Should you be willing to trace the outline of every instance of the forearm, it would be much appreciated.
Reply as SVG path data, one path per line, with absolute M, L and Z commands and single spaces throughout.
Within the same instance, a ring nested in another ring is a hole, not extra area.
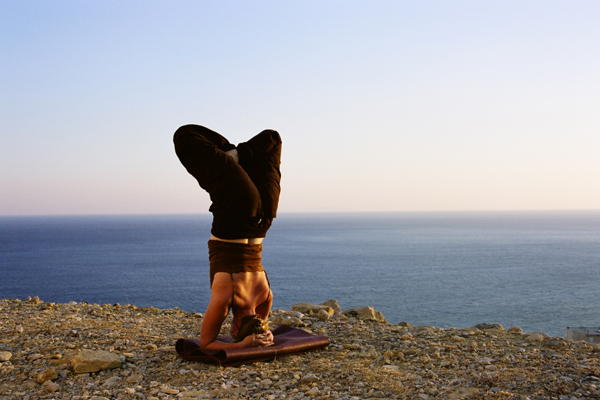
M 235 343 L 231 342 L 223 342 L 216 340 L 212 342 L 211 342 L 204 346 L 201 343 L 201 348 L 209 350 L 222 350 L 227 349 L 236 348 L 249 347 L 246 345 L 244 345 L 244 342 L 239 342 Z
M 201 342 L 200 346 L 202 349 L 215 350 L 221 350 L 234 348 L 255 347 L 270 346 L 274 344 L 274 340 L 273 335 L 271 331 L 266 331 L 265 333 L 257 335 L 253 334 L 248 336 L 241 341 L 236 343 L 228 342 L 223 342 L 215 340 L 205 345 Z

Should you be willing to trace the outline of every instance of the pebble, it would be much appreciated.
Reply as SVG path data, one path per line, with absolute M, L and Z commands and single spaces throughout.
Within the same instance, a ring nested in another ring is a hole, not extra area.
M 42 384 L 42 388 L 47 392 L 49 393 L 53 393 L 59 390 L 60 387 L 59 384 L 55 383 L 51 381 L 47 381 Z
M 0 362 L 2 362 L 9 361 L 12 357 L 12 353 L 7 351 L 0 351 Z
M 34 354 L 27 356 L 27 360 L 30 361 L 34 361 L 43 358 L 43 355 L 38 353 L 37 353 L 35 354 Z
M 203 315 L 175 309 L 165 310 L 124 305 L 103 305 L 71 302 L 66 304 L 46 303 L 34 297 L 26 301 L 11 299 L 0 300 L 0 332 L 7 332 L 0 337 L 0 400 L 45 398 L 87 400 L 98 400 L 122 398 L 147 400 L 228 398 L 261 399 L 329 399 L 352 400 L 375 399 L 488 399 L 583 400 L 600 398 L 600 347 L 594 344 L 568 341 L 538 333 L 528 334 L 516 326 L 504 331 L 501 325 L 490 323 L 462 329 L 413 326 L 408 322 L 396 325 L 390 324 L 371 307 L 362 307 L 344 315 L 335 301 L 312 308 L 304 305 L 303 311 L 273 310 L 270 320 L 272 329 L 275 321 L 300 326 L 313 333 L 330 337 L 331 345 L 323 350 L 232 368 L 189 362 L 177 358 L 173 343 L 180 337 L 199 337 Z M 109 355 L 116 365 L 82 373 L 74 361 L 83 352 Z M 227 334 L 231 320 L 228 316 L 220 334 Z M 26 334 L 17 334 L 17 326 L 21 327 Z
M 125 380 L 129 383 L 138 383 L 142 381 L 143 380 L 143 376 L 135 373 L 131 375 Z
M 306 392 L 305 393 L 306 395 L 311 396 L 316 396 L 322 393 L 320 391 L 317 387 L 314 387 L 312 388 Z
M 313 374 L 309 374 L 302 377 L 301 380 L 302 383 L 307 384 L 314 383 L 319 381 L 319 378 Z
M 53 368 L 48 368 L 41 372 L 37 377 L 37 382 L 41 384 L 42 384 L 47 381 L 55 380 L 58 376 L 57 371 Z
M 323 309 L 322 309 L 317 312 L 318 319 L 321 321 L 327 321 L 330 317 L 330 316 L 329 312 Z
M 105 380 L 102 384 L 102 386 L 107 388 L 111 388 L 117 384 L 121 379 L 119 376 L 114 376 Z

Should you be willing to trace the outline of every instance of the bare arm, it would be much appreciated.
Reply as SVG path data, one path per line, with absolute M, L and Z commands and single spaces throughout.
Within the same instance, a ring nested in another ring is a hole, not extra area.
M 233 287 L 229 279 L 227 279 L 227 275 L 221 274 L 217 274 L 212 285 L 211 298 L 203 320 L 201 330 L 200 347 L 210 349 L 219 349 L 224 347 L 218 346 L 222 342 L 215 342 L 221 329 L 221 326 L 228 313 L 233 293 Z M 216 344 L 219 348 L 214 348 Z
M 201 329 L 200 347 L 203 349 L 218 350 L 229 348 L 235 348 L 257 346 L 263 346 L 272 344 L 272 335 L 252 335 L 237 343 L 229 343 L 218 341 L 217 338 L 223 322 L 227 316 L 232 299 L 233 293 L 233 287 L 230 276 L 226 274 L 216 274 L 213 282 L 210 302 L 204 317 Z

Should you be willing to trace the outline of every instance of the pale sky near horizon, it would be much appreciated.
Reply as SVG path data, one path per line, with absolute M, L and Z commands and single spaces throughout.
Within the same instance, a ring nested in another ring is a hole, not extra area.
M 209 198 L 181 166 L 173 150 L 172 134 L 179 126 L 191 123 L 205 125 L 238 143 L 267 128 L 278 130 L 283 138 L 281 212 L 600 209 L 600 1 L 130 1 L 0 1 L 0 215 L 61 214 L 207 213 Z

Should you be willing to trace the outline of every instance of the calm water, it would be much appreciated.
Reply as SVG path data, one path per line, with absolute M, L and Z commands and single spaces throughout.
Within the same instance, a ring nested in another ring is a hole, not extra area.
M 370 304 L 392 323 L 403 321 L 440 327 L 465 327 L 484 322 L 502 323 L 506 328 L 516 325 L 527 331 L 543 331 L 556 336 L 565 336 L 567 326 L 600 326 L 600 212 L 513 212 L 473 213 L 320 214 L 283 214 L 277 218 L 264 243 L 263 262 L 268 272 L 274 294 L 274 308 L 289 308 L 297 302 L 319 303 L 335 297 L 343 309 Z M 0 217 L 0 298 L 17 298 L 38 295 L 42 300 L 54 302 L 126 303 L 163 308 L 179 307 L 187 311 L 205 311 L 209 298 L 207 247 L 211 215 L 161 216 Z

